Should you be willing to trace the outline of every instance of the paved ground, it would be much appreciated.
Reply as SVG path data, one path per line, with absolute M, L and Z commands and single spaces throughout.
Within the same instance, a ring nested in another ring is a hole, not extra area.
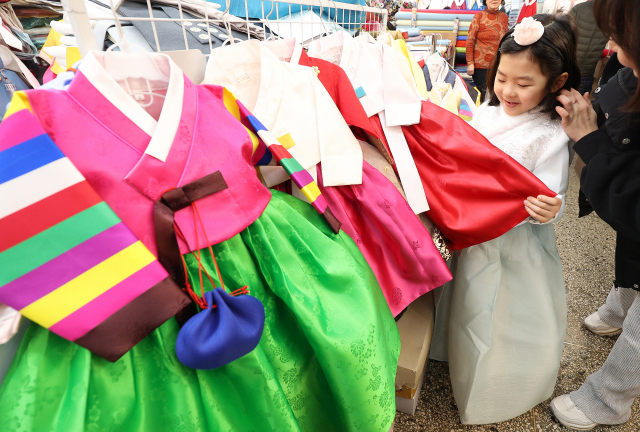
M 582 326 L 582 319 L 596 310 L 605 300 L 614 276 L 614 260 L 615 234 L 606 224 L 593 214 L 578 221 L 577 212 L 578 179 L 572 169 L 570 187 L 568 193 L 568 206 L 562 221 L 556 225 L 557 243 L 563 262 L 568 301 L 568 329 L 562 361 L 553 397 L 578 389 L 586 376 L 596 371 L 604 361 L 616 338 L 604 338 L 593 335 Z M 431 361 L 427 364 L 425 382 L 415 416 L 397 413 L 394 432 L 423 431 L 452 432 L 465 431 L 506 432 L 567 431 L 551 415 L 548 400 L 539 405 L 532 411 L 508 422 L 479 426 L 465 426 L 461 424 L 451 389 L 447 363 Z M 630 421 L 624 425 L 595 428 L 594 432 L 640 432 L 640 403 L 636 401 Z

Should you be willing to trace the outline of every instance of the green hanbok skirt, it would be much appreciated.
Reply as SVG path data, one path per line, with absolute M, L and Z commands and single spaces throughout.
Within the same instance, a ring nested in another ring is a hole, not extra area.
M 214 370 L 195 370 L 182 365 L 175 356 L 175 343 L 179 328 L 175 319 L 170 319 L 116 362 L 111 363 L 33 323 L 28 328 L 9 371 L 0 389 L 0 429 L 4 432 L 121 432 L 364 431 L 389 431 L 395 415 L 394 382 L 400 343 L 397 327 L 374 275 L 353 241 L 345 233 L 333 234 L 324 220 L 310 205 L 283 193 L 272 191 L 272 198 L 261 217 L 239 234 L 213 248 L 228 293 L 247 284 L 251 295 L 259 299 L 265 307 L 266 319 L 263 335 L 256 349 L 230 364 Z M 190 254 L 185 254 L 191 284 L 199 290 L 198 261 Z M 208 249 L 202 249 L 201 259 L 209 275 L 217 281 L 216 271 Z M 205 277 L 205 290 L 214 289 Z

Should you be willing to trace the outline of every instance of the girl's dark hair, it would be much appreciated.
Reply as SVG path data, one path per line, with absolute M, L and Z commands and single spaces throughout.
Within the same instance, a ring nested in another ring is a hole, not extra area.
M 577 32 L 574 18 L 569 14 L 558 16 L 546 14 L 537 14 L 533 18 L 544 25 L 544 33 L 540 40 L 528 46 L 518 45 L 512 36 L 513 29 L 509 30 L 501 41 L 497 53 L 492 62 L 487 75 L 487 86 L 491 97 L 489 105 L 494 106 L 501 105 L 494 91 L 494 84 L 502 55 L 528 55 L 531 60 L 538 64 L 543 75 L 548 79 L 547 86 L 548 95 L 541 101 L 542 112 L 550 114 L 553 119 L 561 118 L 554 109 L 561 104 L 555 100 L 561 89 L 555 92 L 551 91 L 555 79 L 564 73 L 568 72 L 568 78 L 562 89 L 580 88 L 581 76 L 577 58 Z
M 637 68 L 640 64 L 640 2 L 628 0 L 595 0 L 593 10 L 597 25 L 604 34 L 612 39 L 624 50 L 627 55 L 634 63 Z M 640 111 L 640 86 L 631 100 L 624 108 L 628 111 Z

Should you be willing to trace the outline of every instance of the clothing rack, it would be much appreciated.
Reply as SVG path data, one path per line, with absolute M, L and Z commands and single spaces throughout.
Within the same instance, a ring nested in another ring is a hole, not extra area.
M 324 34 L 333 32 L 342 28 L 353 33 L 358 29 L 372 29 L 376 27 L 385 32 L 389 12 L 384 8 L 337 2 L 332 0 L 295 0 L 286 2 L 263 0 L 255 0 L 261 2 L 262 17 L 250 19 L 249 14 L 248 0 L 244 0 L 245 17 L 228 14 L 232 0 L 225 0 L 226 8 L 210 15 L 209 11 L 218 4 L 201 0 L 205 13 L 205 19 L 184 18 L 184 0 L 177 0 L 177 6 L 180 12 L 180 19 L 153 17 L 151 0 L 146 0 L 149 11 L 149 18 L 123 17 L 114 12 L 114 16 L 94 16 L 89 14 L 83 0 L 61 0 L 66 17 L 72 27 L 81 55 L 85 56 L 88 51 L 100 49 L 95 39 L 90 20 L 141 21 L 151 21 L 158 51 L 162 52 L 155 24 L 161 21 L 171 21 L 181 24 L 184 36 L 185 50 L 189 50 L 186 33 L 189 23 L 208 23 L 228 28 L 231 21 L 245 23 L 248 39 L 261 39 L 250 33 L 249 28 L 257 25 L 269 29 L 269 35 L 262 38 L 284 38 L 297 35 L 301 42 L 310 41 Z M 283 4 L 288 5 L 289 14 L 283 17 L 278 6 Z M 112 9 L 117 9 L 122 2 L 111 0 Z M 210 48 L 213 49 L 211 35 L 207 32 Z M 235 40 L 231 38 L 227 42 L 234 44 Z M 120 38 L 124 39 L 119 26 Z

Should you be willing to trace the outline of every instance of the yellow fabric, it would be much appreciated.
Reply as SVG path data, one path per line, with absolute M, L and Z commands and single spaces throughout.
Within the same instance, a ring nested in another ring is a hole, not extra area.
M 321 193 L 316 183 L 314 182 L 310 183 L 301 189 L 300 190 L 305 197 L 310 202 L 312 202 L 316 200 L 316 199 Z
M 33 112 L 26 94 L 24 91 L 18 91 L 13 94 L 10 104 L 4 115 L 3 120 L 14 114 L 24 109 L 27 109 Z
M 451 85 L 447 83 L 436 83 L 429 93 L 429 99 L 430 101 L 456 115 L 459 115 L 460 104 L 461 100 L 461 95 L 459 91 L 453 90 L 451 89 Z M 447 98 L 446 96 L 449 91 L 451 92 Z
M 236 97 L 228 90 L 225 88 L 223 88 L 223 102 L 226 108 L 236 119 L 240 121 L 241 119 Z M 243 125 L 243 126 L 249 135 L 252 141 L 253 149 L 252 154 L 255 152 L 259 144 L 259 140 L 257 136 L 249 129 Z
M 72 67 L 77 61 L 81 60 L 82 56 L 81 55 L 78 47 L 68 47 L 67 50 L 67 65 L 68 69 Z
M 288 133 L 276 139 L 280 142 L 281 145 L 287 149 L 291 148 L 291 147 L 295 146 L 295 143 L 293 139 L 290 134 L 291 133 Z
M 155 257 L 142 243 L 138 241 L 87 271 L 21 310 L 21 314 L 28 318 L 33 317 L 42 326 L 48 328 L 77 310 L 154 261 Z
M 408 62 L 416 84 L 418 90 L 423 98 L 427 99 L 429 95 L 427 88 L 426 80 L 423 73 L 422 69 L 418 64 L 415 58 L 409 51 L 409 50 L 404 40 L 394 40 L 394 48 L 400 52 L 401 52 Z
M 442 107 L 453 113 L 459 115 L 459 112 L 461 100 L 461 95 L 459 91 L 453 90 Z
M 62 35 L 54 30 L 52 29 L 51 29 L 43 46 L 43 48 L 54 46 L 58 46 L 61 45 L 60 39 Z M 52 57 L 45 53 L 44 54 L 45 56 L 51 58 L 49 59 L 53 59 Z M 59 20 L 60 23 L 63 20 Z
M 51 29 L 43 46 L 43 48 L 57 46 L 62 45 L 60 39 L 63 35 Z M 48 55 L 45 51 L 41 51 L 42 55 L 48 58 L 51 65 L 51 71 L 56 75 L 67 70 L 59 64 L 56 59 Z M 58 21 L 62 22 L 63 20 Z

